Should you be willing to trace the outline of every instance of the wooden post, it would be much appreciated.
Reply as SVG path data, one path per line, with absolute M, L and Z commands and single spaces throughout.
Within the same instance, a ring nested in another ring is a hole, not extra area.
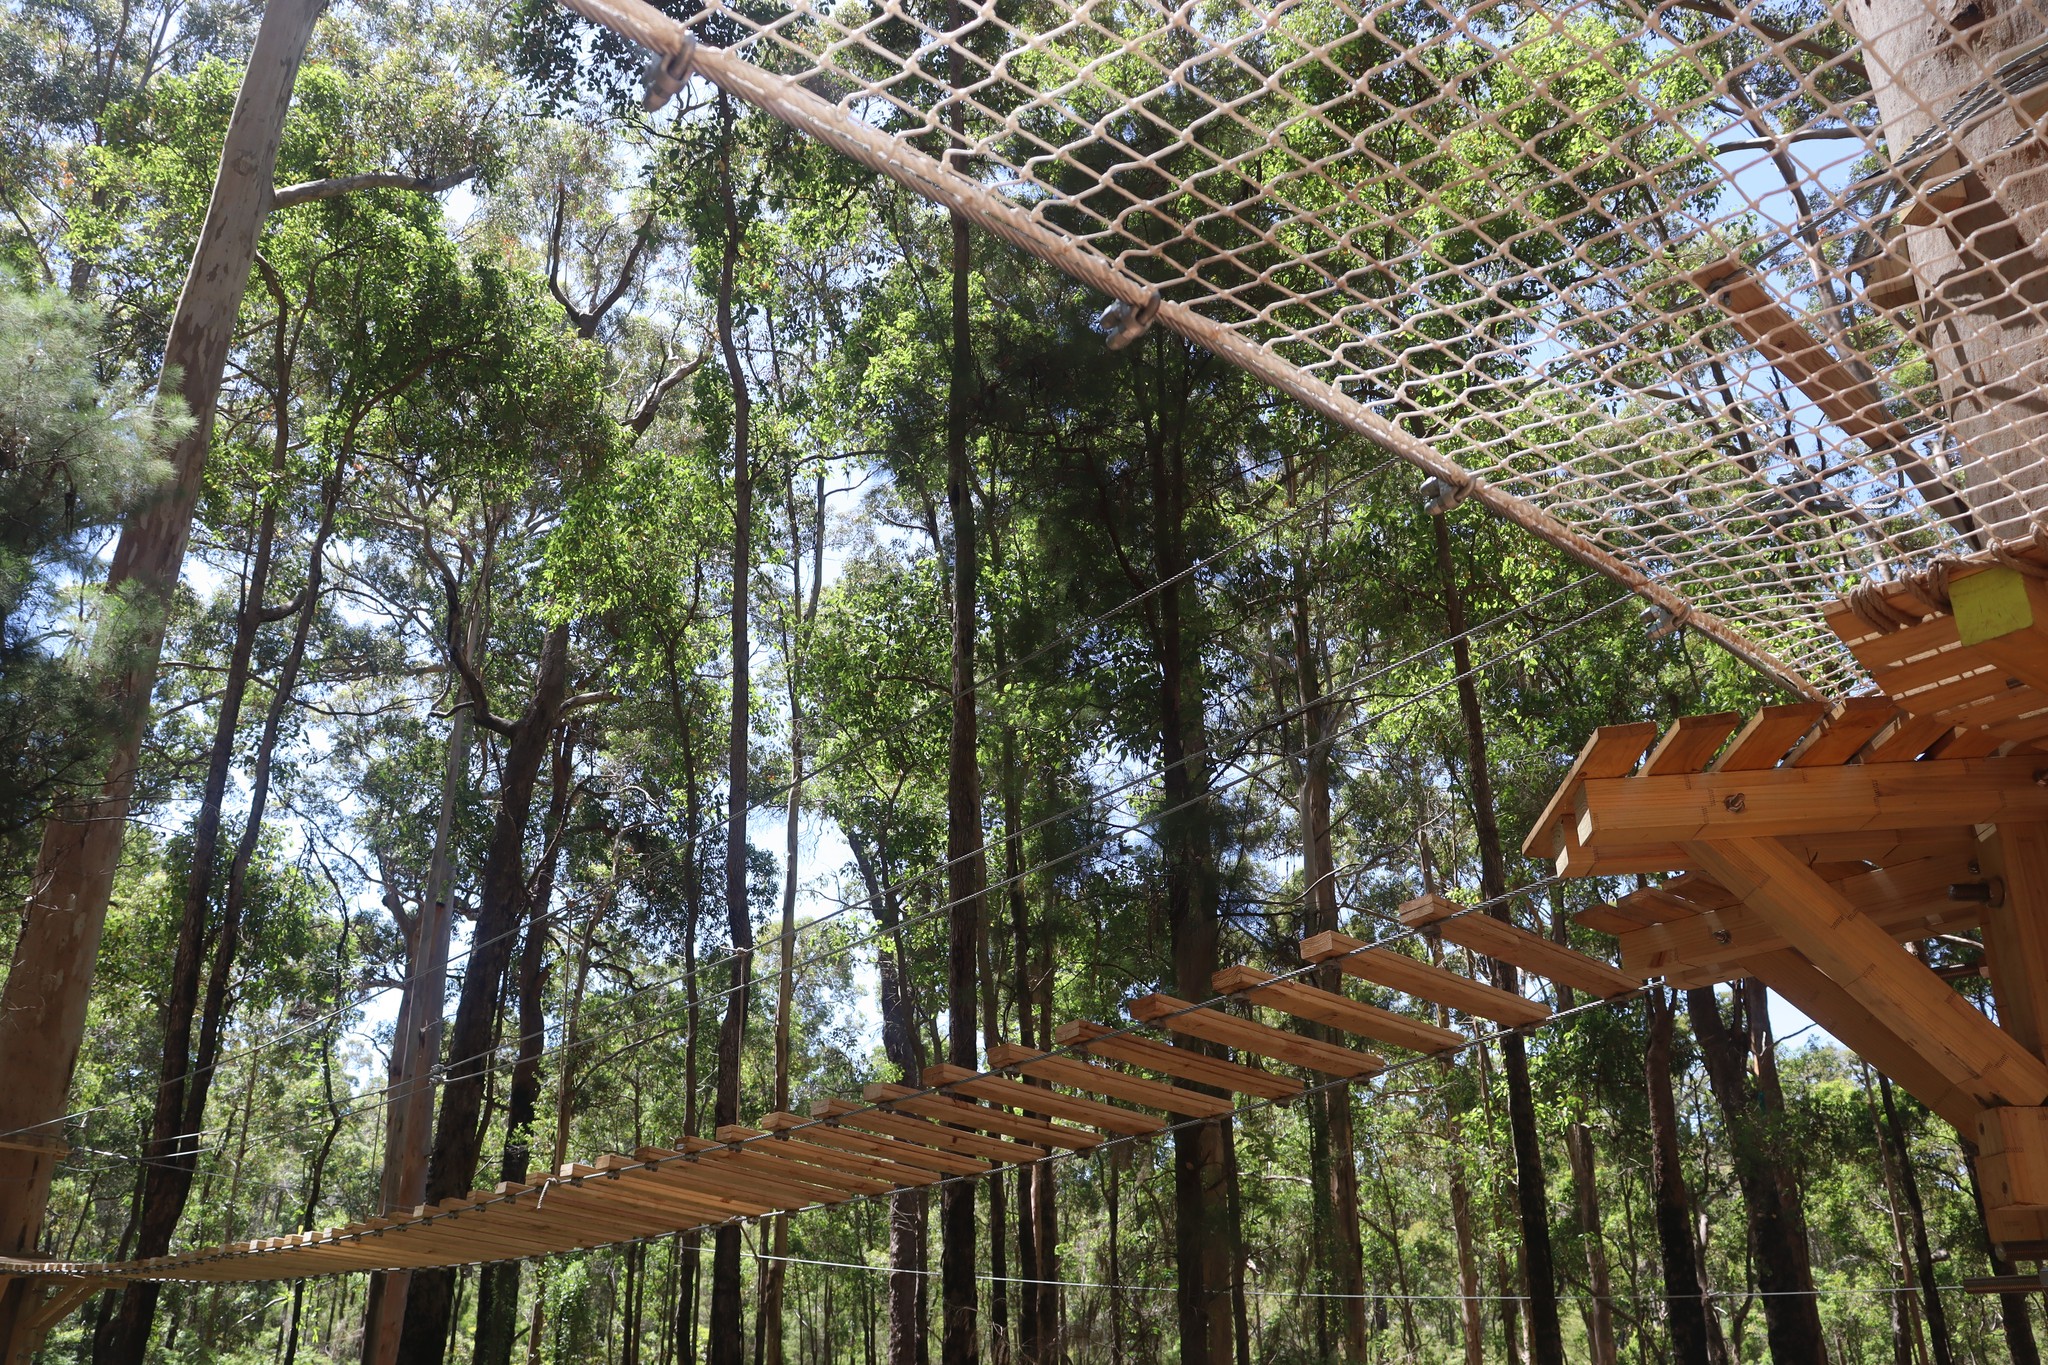
M 1919 313 L 1918 338 L 1935 362 L 1951 431 L 1962 450 L 1964 493 L 1981 532 L 2009 537 L 2025 531 L 2028 515 L 2048 505 L 2048 472 L 2038 466 L 2039 451 L 2048 447 L 2048 406 L 2036 400 L 2048 379 L 2048 261 L 2036 247 L 2048 231 L 2048 141 L 2025 133 L 2011 97 L 2000 94 L 1989 115 L 1950 140 L 1953 156 L 1921 178 L 1924 190 L 1965 171 L 1948 207 L 1914 216 L 1933 220 L 1902 229 Z M 1965 3 L 1960 0 L 1850 0 L 1844 14 L 1858 34 L 1893 160 L 1961 98 L 2039 37 L 2040 13 L 2030 5 Z
M 1995 883 L 1993 901 L 1986 903 L 1981 927 L 1987 968 L 2002 1027 L 2031 1052 L 2048 1060 L 2048 823 L 2011 823 L 2000 826 L 1996 837 L 1987 843 L 1980 864 L 1983 873 L 2002 882 L 2002 896 Z

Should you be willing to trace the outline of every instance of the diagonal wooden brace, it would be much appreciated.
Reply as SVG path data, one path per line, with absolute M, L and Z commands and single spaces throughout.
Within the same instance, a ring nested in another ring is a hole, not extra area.
M 1893 1022 L 1894 1032 L 1935 1072 L 1985 1106 L 2048 1104 L 2048 1066 L 1954 991 L 1782 844 L 1768 838 L 1688 843 L 1687 848 L 1704 873 L 1777 922 L 1787 942 L 1875 1018 Z

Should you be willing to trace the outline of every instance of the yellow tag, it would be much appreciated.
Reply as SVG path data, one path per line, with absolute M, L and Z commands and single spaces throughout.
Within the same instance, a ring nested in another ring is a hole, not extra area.
M 2019 572 L 2002 567 L 1992 567 L 1953 582 L 1950 589 L 1952 610 L 1962 645 L 1971 646 L 2032 626 L 2034 618 L 2025 579 Z

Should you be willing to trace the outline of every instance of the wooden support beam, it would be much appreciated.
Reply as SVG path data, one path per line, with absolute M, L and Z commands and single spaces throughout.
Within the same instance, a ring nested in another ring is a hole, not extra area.
M 1448 941 L 1600 998 L 1609 998 L 1636 989 L 1642 982 L 1604 962 L 1486 914 L 1470 913 L 1442 896 L 1428 894 L 1405 903 L 1398 910 L 1403 924 L 1438 932 Z
M 1673 976 L 1678 973 L 1726 965 L 1740 975 L 1739 962 L 1754 954 L 1785 948 L 1789 942 L 1781 926 L 1772 918 L 1743 903 L 1724 891 L 1721 905 L 1696 911 L 1690 916 L 1627 931 L 1617 936 L 1624 969 L 1633 974 Z M 1970 880 L 1967 862 L 1940 857 L 1862 873 L 1834 883 L 1841 894 L 1893 938 L 1911 941 L 1975 924 L 1985 909 L 1980 904 L 1950 900 L 1949 885 Z
M 1074 1127 L 1007 1113 L 1002 1110 L 944 1095 L 923 1093 L 913 1087 L 887 1083 L 874 1083 L 864 1087 L 863 1098 L 872 1103 L 884 1103 L 895 1109 L 965 1128 L 1003 1135 L 1045 1148 L 1087 1150 L 1102 1143 L 1099 1135 Z
M 920 1081 L 927 1086 L 943 1086 L 948 1090 L 1009 1106 L 1013 1109 L 1084 1123 L 1125 1136 L 1141 1136 L 1159 1132 L 1166 1127 L 1165 1121 L 1143 1113 L 1094 1100 L 1068 1096 L 1044 1086 L 1029 1085 L 1007 1077 L 981 1075 L 967 1068 L 935 1063 L 924 1068 Z M 990 1064 L 1002 1066 L 991 1048 Z
M 1546 857 L 1553 827 L 1571 817 L 1572 803 L 1579 783 L 1590 778 L 1618 778 L 1632 772 L 1646 750 L 1657 739 L 1657 727 L 1653 721 L 1597 728 L 1568 770 L 1546 808 L 1539 815 L 1523 845 L 1528 857 Z
M 1960 827 L 2013 820 L 2048 821 L 2048 786 L 2036 779 L 2045 766 L 2036 758 L 1928 760 L 1907 766 L 1866 763 L 1848 766 L 1590 781 L 1580 788 L 1577 838 L 1586 848 L 1721 840 L 1830 835 L 1869 830 Z
M 1899 1033 L 1929 1065 L 1984 1105 L 2012 1104 L 2036 1107 L 2048 1101 L 2048 1065 L 1972 1007 L 1789 850 L 1765 838 L 1695 843 L 1694 856 L 1718 883 L 1741 896 L 1751 907 L 1777 920 L 1789 943 L 1876 1017 L 1895 1021 Z
M 1800 702 L 1762 707 L 1746 724 L 1709 770 L 1716 772 L 1742 772 L 1773 768 L 1800 739 L 1821 721 L 1827 709 L 1819 702 Z
M 760 1125 L 773 1131 L 798 1129 L 803 1140 L 820 1145 L 882 1158 L 928 1170 L 942 1176 L 983 1174 L 995 1167 L 996 1163 L 947 1151 L 939 1151 L 915 1141 L 906 1141 L 882 1133 L 861 1131 L 837 1120 L 819 1123 L 791 1113 L 774 1112 L 761 1117 Z
M 2048 1059 L 2048 825 L 2031 822 L 2001 823 L 1994 838 L 1986 843 L 1979 866 L 1986 878 L 1995 878 L 1996 902 L 1983 904 L 1982 932 L 1987 970 L 2002 1027 L 2035 1055 Z
M 872 1157 L 803 1141 L 801 1134 L 780 1133 L 774 1136 L 774 1146 L 792 1160 L 838 1172 L 874 1177 L 895 1186 L 924 1186 L 936 1183 L 943 1177 L 930 1171 L 877 1157 Z M 774 1130 L 749 1128 L 741 1125 L 726 1125 L 717 1129 L 715 1135 L 720 1141 L 733 1142 L 759 1137 Z
M 1004 1042 L 986 1050 L 990 1064 L 1093 1094 L 1151 1107 L 1182 1117 L 1201 1118 L 1222 1117 L 1235 1111 L 1232 1103 L 1224 1098 L 1128 1075 L 1115 1069 L 1067 1057 L 1047 1056 L 1038 1050 Z
M 2048 1109 L 2007 1106 L 1980 1112 L 1972 1136 L 1978 1148 L 1978 1173 L 1983 1183 L 1987 1205 L 2048 1205 Z
M 1684 716 L 1677 719 L 1657 743 L 1643 764 L 1642 770 L 1645 775 L 1666 775 L 1698 772 L 1705 769 L 1728 738 L 1742 723 L 1743 718 L 1740 712 L 1731 711 L 1704 715 Z
M 1158 992 L 1132 1000 L 1126 1008 L 1133 1017 L 1183 1036 L 1193 1037 L 1273 1058 L 1330 1076 L 1359 1078 L 1372 1076 L 1385 1069 L 1385 1061 L 1379 1055 L 1323 1042 L 1241 1018 Z
M 1779 840 L 1811 865 L 1852 862 L 1888 865 L 1929 857 L 1969 852 L 1976 845 L 1972 827 L 1959 825 L 1947 828 L 1887 829 L 1857 830 L 1839 833 L 1786 836 Z M 1575 877 L 1696 873 L 1699 869 L 1681 843 L 1627 844 L 1589 848 L 1572 840 L 1556 861 L 1560 876 Z
M 1510 1027 L 1521 1027 L 1544 1022 L 1552 1013 L 1547 1005 L 1383 948 L 1369 948 L 1361 941 L 1329 930 L 1301 941 L 1301 955 L 1309 962 L 1330 962 L 1347 975 Z
M 1212 988 L 1220 993 L 1243 997 L 1252 1004 L 1274 1008 L 1293 1016 L 1366 1038 L 1418 1052 L 1429 1053 L 1461 1047 L 1468 1041 L 1465 1035 L 1330 992 L 1297 980 L 1276 981 L 1272 974 L 1239 964 L 1213 974 Z
M 1782 949 L 1752 957 L 1745 965 L 1748 972 L 1851 1049 L 1963 1135 L 1972 1138 L 1979 1106 L 1974 1097 L 1931 1065 L 1895 1031 L 1890 1017 L 1877 1015 L 1794 950 Z
M 1786 759 L 1787 766 L 1798 768 L 1838 766 L 1857 756 L 1869 741 L 1899 716 L 1898 706 L 1887 696 L 1853 696 L 1837 704 L 1824 721 L 1796 746 Z
M 1071 1021 L 1055 1028 L 1055 1041 L 1062 1045 L 1145 1068 L 1191 1084 L 1212 1086 L 1219 1090 L 1249 1094 L 1284 1104 L 1302 1091 L 1301 1083 L 1248 1064 L 1230 1061 L 1184 1047 L 1170 1046 L 1148 1038 L 1133 1036 L 1092 1021 Z
M 959 1157 L 998 1163 L 1034 1161 L 1046 1155 L 1045 1149 L 1005 1139 L 985 1137 L 905 1115 L 885 1111 L 831 1097 L 817 1102 L 811 1107 L 814 1117 L 828 1117 L 837 1124 L 891 1137 Z

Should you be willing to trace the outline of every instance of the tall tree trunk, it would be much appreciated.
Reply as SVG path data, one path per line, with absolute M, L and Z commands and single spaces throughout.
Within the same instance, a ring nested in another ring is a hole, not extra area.
M 1588 1308 L 1589 1354 L 1593 1365 L 1615 1365 L 1618 1358 L 1615 1334 L 1610 1271 L 1597 1183 L 1596 1150 L 1591 1131 L 1584 1123 L 1573 1123 L 1566 1131 L 1566 1149 L 1573 1176 L 1576 1210 L 1586 1248 L 1590 1297 Z
M 1023 877 L 1023 775 L 1019 762 L 1016 727 L 1004 724 L 1001 743 L 1001 790 L 1003 806 L 1003 873 L 1011 927 L 1012 983 L 1019 1046 L 1039 1047 L 1034 1022 L 1036 993 L 1031 977 L 1028 899 Z M 1016 1341 L 1019 1365 L 1043 1365 L 1045 1356 L 1040 1305 L 1041 1288 L 1034 1187 L 1041 1171 L 1037 1163 L 1016 1168 L 1016 1242 L 1019 1283 Z
M 1685 1180 L 1672 1080 L 1672 1045 L 1675 1008 L 1667 990 L 1653 986 L 1646 996 L 1647 1044 L 1645 1054 L 1645 1077 L 1651 1141 L 1650 1177 L 1663 1274 L 1665 1315 L 1671 1338 L 1671 1356 L 1676 1365 L 1714 1365 L 1707 1322 L 1714 1309 L 1701 1293 L 1702 1282 L 1692 1227 L 1692 1202 Z
M 1922 1198 L 1908 1140 L 1889 1079 L 1878 1072 L 1879 1093 L 1911 1231 L 1914 1257 L 1918 1272 L 1934 1365 L 1953 1365 L 1954 1358 L 1944 1306 L 1939 1293 Z
M 971 241 L 968 219 L 956 212 L 951 217 L 951 370 L 947 404 L 947 498 L 953 538 L 950 670 L 951 712 L 947 790 L 947 878 L 949 949 L 946 1005 L 948 1016 L 947 1061 L 970 1070 L 977 1068 L 977 974 L 981 913 L 986 876 L 978 762 L 978 698 L 974 688 L 978 607 L 978 552 L 968 436 L 973 365 L 970 309 Z M 970 1182 L 949 1182 L 941 1188 L 941 1358 L 945 1365 L 974 1365 L 980 1358 L 977 1316 L 975 1185 Z M 950 20 L 956 31 L 966 25 L 967 7 L 954 0 Z M 952 58 L 954 85 L 961 86 L 963 56 L 955 46 Z M 956 142 L 963 107 L 955 102 L 952 112 Z
M 431 1204 L 472 1189 L 483 1139 L 484 1099 L 504 980 L 526 906 L 524 850 L 535 787 L 566 698 L 568 627 L 552 627 L 544 637 L 529 700 L 517 722 L 492 722 L 480 687 L 472 687 L 472 703 L 480 723 L 505 733 L 497 809 L 479 880 L 480 901 L 453 1027 L 424 1201 Z M 453 1320 L 454 1272 L 445 1269 L 414 1272 L 409 1285 L 398 1354 L 401 1365 L 441 1365 Z
M 2041 1358 L 2031 1321 L 2030 1294 L 2022 1292 L 2000 1294 L 2001 1323 L 2012 1365 L 2040 1365 Z M 1991 1271 L 1996 1276 L 2014 1275 L 2016 1267 L 1998 1254 L 1997 1245 L 1992 1241 L 1985 1218 L 1985 1206 L 1975 1157 L 1965 1151 L 1965 1163 L 1978 1216 L 1978 1226 Z
M 1527 1289 L 1531 1352 L 1536 1365 L 1565 1365 L 1548 1210 L 1546 1180 L 1523 1035 L 1511 1032 L 1501 1040 L 1515 1168 L 1516 1200 Z M 1432 517 L 1436 556 L 1452 641 L 1459 702 L 1466 738 L 1468 775 L 1481 863 L 1481 891 L 1494 917 L 1507 922 L 1511 918 L 1502 899 L 1507 893 L 1507 873 L 1491 782 L 1484 718 L 1474 678 L 1462 600 L 1446 513 Z M 1511 964 L 1494 961 L 1494 984 L 1504 990 L 1519 990 L 1518 974 Z
M 882 869 L 882 838 L 871 851 L 859 832 L 849 829 L 846 834 L 870 904 L 884 937 L 877 955 L 884 1052 L 901 1082 L 908 1083 L 922 1071 L 916 1025 L 910 1006 L 905 945 L 898 928 L 902 917 L 895 890 Z M 891 1193 L 889 1205 L 888 1339 L 886 1353 L 888 1365 L 918 1365 L 923 1331 L 921 1289 L 924 1268 L 922 1234 L 928 1201 L 922 1188 L 904 1188 Z
M 540 1068 L 546 1040 L 547 921 L 564 842 L 573 780 L 574 737 L 566 725 L 557 731 L 546 823 L 548 842 L 528 904 L 528 921 L 517 971 L 517 1054 L 507 1089 L 505 1139 L 498 1180 L 521 1185 L 529 1174 L 541 1083 Z M 473 1365 L 509 1365 L 517 1332 L 522 1262 L 512 1260 L 485 1265 L 480 1271 Z
M 751 397 L 747 374 L 739 356 L 734 309 L 735 274 L 743 237 L 734 184 L 735 115 L 729 96 L 719 96 L 721 139 L 716 169 L 724 230 L 716 307 L 718 338 L 733 395 L 733 533 L 731 563 L 730 660 L 731 720 L 728 740 L 725 902 L 732 951 L 730 988 L 718 1041 L 713 1123 L 718 1128 L 738 1122 L 741 1056 L 751 991 L 753 933 L 747 890 L 751 660 L 749 625 L 752 559 L 753 470 L 750 445 Z M 745 1358 L 741 1228 L 727 1224 L 715 1232 L 708 1365 L 741 1365 Z
M 1733 1162 L 1744 1201 L 1771 1351 L 1774 1359 L 1810 1361 L 1823 1365 L 1827 1358 L 1826 1340 L 1818 1311 L 1798 1192 L 1778 1146 L 1778 1119 L 1782 1111 L 1771 1103 L 1765 1079 L 1775 1070 L 1746 1043 L 1742 1020 L 1762 1008 L 1760 982 L 1754 993 L 1738 982 L 1734 1025 L 1724 1018 L 1713 988 L 1698 988 L 1687 991 L 1688 1011 L 1714 1096 L 1726 1122 Z M 1748 1066 L 1753 1057 L 1759 1068 L 1758 1085 L 1751 1087 Z M 1751 1018 L 1748 1027 L 1755 1029 L 1761 1022 Z
M 0 1130 L 57 1142 L 82 1038 L 93 971 L 134 784 L 170 603 L 177 585 L 201 486 L 224 369 L 271 193 L 282 128 L 300 61 L 325 0 L 274 0 L 266 7 L 224 141 L 214 189 L 164 349 L 164 373 L 175 376 L 194 427 L 171 451 L 171 479 L 123 523 L 104 590 L 130 600 L 140 624 L 106 690 L 120 713 L 108 746 L 104 780 L 97 795 L 59 810 L 48 823 L 0 1005 L 0 1055 L 9 1058 L 9 1084 L 0 1088 Z M 0 1149 L 0 1255 L 35 1255 L 56 1159 L 46 1152 Z M 30 1303 L 28 1281 L 12 1280 L 0 1292 L 0 1351 L 33 1345 L 21 1316 Z

